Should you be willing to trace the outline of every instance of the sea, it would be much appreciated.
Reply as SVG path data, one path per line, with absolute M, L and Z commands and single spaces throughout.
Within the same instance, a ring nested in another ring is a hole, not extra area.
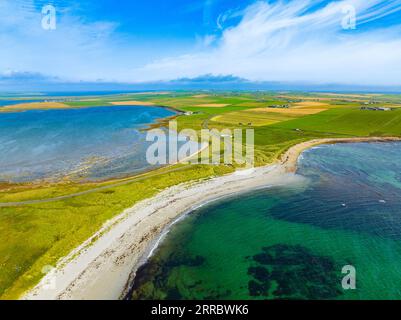
M 102 180 L 130 175 L 157 167 L 146 162 L 146 150 L 152 142 L 147 142 L 145 129 L 159 119 L 175 115 L 173 111 L 160 107 L 138 106 L 100 106 L 96 107 L 56 110 L 31 110 L 23 112 L 0 113 L 0 181 L 7 182 L 27 182 L 47 180 L 57 181 L 66 177 L 79 180 Z
M 181 300 L 192 299 L 224 300 L 228 299 L 263 300 L 275 299 L 328 300 L 401 299 L 401 143 L 362 143 L 323 145 L 304 152 L 300 157 L 297 174 L 302 177 L 297 183 L 272 186 L 208 204 L 192 212 L 171 227 L 167 235 L 148 260 L 138 271 L 133 282 L 129 298 L 146 300 L 155 299 Z

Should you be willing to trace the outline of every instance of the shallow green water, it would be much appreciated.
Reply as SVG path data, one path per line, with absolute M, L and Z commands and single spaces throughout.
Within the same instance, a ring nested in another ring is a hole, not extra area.
M 139 271 L 133 286 L 132 299 L 141 299 L 401 299 L 401 143 L 373 144 L 325 145 L 306 152 L 301 156 L 299 174 L 305 177 L 297 184 L 268 188 L 205 206 L 195 211 L 182 221 L 176 224 L 150 260 Z M 356 267 L 356 290 L 344 290 L 340 284 L 344 275 L 340 272 L 345 264 Z

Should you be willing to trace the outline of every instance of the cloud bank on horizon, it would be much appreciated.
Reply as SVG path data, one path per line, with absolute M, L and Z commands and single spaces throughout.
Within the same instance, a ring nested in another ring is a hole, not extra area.
M 309 0 L 254 1 L 242 0 L 231 1 L 221 0 L 190 1 L 172 0 L 169 8 L 162 4 L 160 8 L 146 1 L 135 1 L 135 11 L 126 10 L 130 1 L 119 1 L 118 5 L 106 0 L 92 1 L 83 1 L 77 4 L 70 0 L 52 0 L 57 12 L 57 30 L 44 30 L 41 25 L 41 8 L 49 1 L 19 0 L 0 0 L 0 38 L 2 45 L 0 52 L 0 78 L 22 80 L 36 76 L 41 79 L 46 75 L 51 79 L 74 81 L 140 82 L 195 78 L 205 74 L 230 75 L 255 81 L 299 82 L 312 83 L 335 83 L 365 85 L 392 86 L 401 85 L 401 0 L 349 0 L 345 1 Z M 170 17 L 172 21 L 163 21 L 158 26 L 159 16 Z M 352 15 L 354 9 L 356 14 L 356 26 L 352 29 Z

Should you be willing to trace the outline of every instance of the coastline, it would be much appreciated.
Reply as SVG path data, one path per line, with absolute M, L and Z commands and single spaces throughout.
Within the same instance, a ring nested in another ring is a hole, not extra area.
M 357 137 L 353 138 L 330 138 L 316 139 L 300 143 L 292 147 L 286 152 L 281 156 L 281 163 L 285 168 L 286 172 L 295 173 L 297 168 L 297 164 L 299 156 L 305 151 L 316 146 L 324 144 L 349 143 L 372 142 L 394 142 L 401 141 L 401 137 Z
M 135 107 L 139 106 L 148 107 L 156 107 L 168 110 L 176 114 L 170 117 L 176 117 L 185 113 L 183 111 L 173 107 L 160 105 L 143 101 L 138 101 L 135 103 L 130 104 L 124 103 L 127 101 L 115 102 L 110 102 L 106 101 L 107 105 L 105 104 L 99 103 L 99 105 L 92 105 L 72 106 L 62 102 L 40 102 L 24 103 L 9 105 L 2 106 L 0 109 L 0 113 L 13 113 L 39 110 L 43 111 L 50 110 L 72 110 L 90 108 L 97 108 L 101 107 L 105 108 L 109 107 Z M 76 101 L 81 102 L 86 100 Z
M 369 138 L 346 138 L 318 139 L 300 143 L 292 147 L 283 155 L 278 163 L 268 166 L 239 171 L 228 175 L 207 180 L 174 186 L 163 191 L 151 198 L 142 201 L 106 223 L 97 233 L 59 262 L 57 268 L 45 276 L 37 286 L 26 294 L 22 299 L 42 299 L 46 300 L 61 299 L 71 300 L 80 299 L 120 299 L 126 295 L 128 280 L 133 278 L 137 269 L 146 259 L 160 240 L 166 228 L 196 208 L 210 202 L 254 189 L 296 181 L 297 177 L 295 173 L 299 156 L 302 152 L 312 147 L 322 144 L 368 142 L 384 142 L 401 141 L 396 137 L 371 137 Z
M 0 108 L 0 113 L 20 113 L 28 111 L 70 110 L 101 108 L 124 107 L 135 107 L 139 106 L 157 108 L 163 109 L 171 112 L 174 114 L 160 118 L 155 118 L 151 123 L 143 123 L 142 127 L 135 129 L 139 132 L 146 132 L 152 129 L 163 127 L 166 122 L 176 119 L 179 116 L 184 114 L 184 112 L 173 107 L 154 104 L 116 104 L 93 106 L 69 106 L 62 103 L 55 102 L 50 103 L 44 102 L 39 102 L 37 103 L 28 103 L 33 106 L 30 108 L 18 108 L 21 106 L 26 104 L 7 105 Z M 117 182 L 128 179 L 133 179 L 147 173 L 163 167 L 167 167 L 167 165 L 160 166 L 159 168 L 152 167 L 142 168 L 133 173 L 118 175 L 111 177 L 93 178 L 95 179 L 83 178 L 73 178 L 74 175 L 80 176 L 79 173 L 84 172 L 89 168 L 93 166 L 97 162 L 91 163 L 81 162 L 74 170 L 66 172 L 65 174 L 55 174 L 37 178 L 27 181 L 15 181 L 10 178 L 9 180 L 0 182 L 11 186 L 15 185 L 36 186 L 51 184 L 55 185 L 56 184 L 75 182 L 92 184 L 93 183 L 100 183 Z M 15 203 L 0 203 L 0 207 L 9 206 L 15 206 Z M 181 160 L 176 163 L 182 162 Z M 30 202 L 25 203 L 29 204 Z

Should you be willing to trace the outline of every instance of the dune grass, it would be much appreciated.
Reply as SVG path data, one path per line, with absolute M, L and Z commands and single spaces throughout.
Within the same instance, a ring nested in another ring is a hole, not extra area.
M 232 168 L 224 166 L 186 166 L 180 171 L 168 173 L 143 180 L 85 195 L 55 202 L 17 207 L 1 208 L 0 223 L 0 299 L 15 299 L 38 282 L 43 275 L 42 270 L 45 265 L 56 265 L 57 261 L 83 242 L 98 230 L 104 222 L 141 200 L 152 196 L 165 188 L 184 182 L 206 178 L 230 172 Z

